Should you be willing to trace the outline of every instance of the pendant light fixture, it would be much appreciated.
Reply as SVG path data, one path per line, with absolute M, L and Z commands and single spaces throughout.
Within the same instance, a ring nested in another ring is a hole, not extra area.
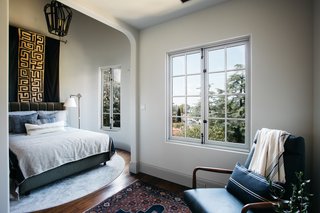
M 47 26 L 50 33 L 60 37 L 66 36 L 67 35 L 70 24 L 72 17 L 72 9 L 67 6 L 55 0 L 52 0 L 51 3 L 46 4 L 44 8 L 44 10 Z

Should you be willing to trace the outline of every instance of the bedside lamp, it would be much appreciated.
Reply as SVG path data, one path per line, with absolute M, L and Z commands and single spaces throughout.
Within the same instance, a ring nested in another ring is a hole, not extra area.
M 83 96 L 79 93 L 76 95 L 70 95 L 70 97 L 65 100 L 64 105 L 66 107 L 72 107 L 70 108 L 78 107 L 78 127 L 80 130 L 80 98 Z M 77 105 L 74 97 L 77 97 L 78 99 L 78 105 Z

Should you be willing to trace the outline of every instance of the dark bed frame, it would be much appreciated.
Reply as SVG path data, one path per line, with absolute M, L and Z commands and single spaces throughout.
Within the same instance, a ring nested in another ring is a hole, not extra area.
M 23 181 L 19 186 L 19 195 L 28 194 L 33 190 L 37 188 L 48 184 L 58 180 L 89 169 L 107 161 L 110 160 L 115 151 L 112 140 L 110 137 L 110 145 L 108 153 L 103 153 L 99 154 L 83 159 L 73 162 L 68 163 L 40 174 L 28 178 Z M 9 102 L 9 111 L 39 111 L 41 110 L 48 111 L 65 110 L 63 103 L 57 102 L 41 102 L 37 103 L 17 102 Z

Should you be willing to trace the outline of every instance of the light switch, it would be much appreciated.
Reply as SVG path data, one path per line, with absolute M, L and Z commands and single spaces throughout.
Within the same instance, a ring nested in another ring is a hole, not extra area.
M 141 112 L 142 111 L 146 111 L 146 104 L 142 104 L 140 107 Z

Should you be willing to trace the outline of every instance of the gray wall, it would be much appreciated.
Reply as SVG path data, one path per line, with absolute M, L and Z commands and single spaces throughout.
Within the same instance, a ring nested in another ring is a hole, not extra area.
M 315 197 L 313 198 L 314 212 L 320 212 L 320 202 L 316 202 L 320 200 L 320 174 L 319 170 L 320 160 L 320 114 L 320 74 L 320 0 L 314 0 L 314 38 L 314 57 L 313 55 L 314 63 L 314 76 L 313 80 L 314 90 L 314 125 L 313 130 L 314 134 L 313 153 L 313 164 L 312 171 L 313 173 L 311 182 L 312 184 L 313 193 L 315 194 Z
M 140 53 L 139 92 L 140 104 L 146 106 L 146 110 L 140 112 L 140 167 L 141 171 L 184 184 L 189 185 L 193 167 L 200 165 L 233 168 L 237 161 L 243 162 L 248 154 L 244 152 L 228 151 L 220 149 L 197 147 L 167 142 L 165 136 L 166 122 L 166 52 L 218 41 L 245 35 L 251 35 L 251 50 L 252 54 L 251 75 L 251 117 L 251 138 L 258 129 L 263 127 L 280 129 L 305 137 L 307 148 L 307 153 L 311 153 L 310 149 L 313 134 L 312 127 L 313 92 L 312 83 L 313 74 L 312 57 L 312 8 L 311 1 L 291 0 L 239 0 L 225 2 L 217 6 L 140 31 Z M 217 178 L 218 184 L 222 185 L 226 178 Z M 308 154 L 307 166 L 310 171 L 310 154 Z
M 110 65 L 121 65 L 122 73 L 121 103 L 122 117 L 121 116 L 122 127 L 120 131 L 108 132 L 114 139 L 117 147 L 130 151 L 129 127 L 130 117 L 130 106 L 129 102 L 130 98 L 130 46 L 129 41 L 124 34 L 90 18 L 74 10 L 73 16 L 68 35 L 62 39 L 69 41 L 65 44 L 61 43 L 60 50 L 60 101 L 64 101 L 70 94 L 75 94 L 79 93 L 83 96 L 81 99 L 81 128 L 96 131 L 100 131 L 100 104 L 99 100 L 100 88 L 100 82 L 99 67 Z M 51 1 L 33 0 L 26 1 L 22 0 L 10 0 L 10 24 L 45 34 L 50 36 L 47 29 L 43 12 L 43 8 L 46 3 Z M 69 121 L 71 126 L 77 127 L 77 109 L 68 109 L 69 115 Z
M 61 96 L 62 100 L 72 94 L 81 93 L 83 97 L 81 99 L 81 128 L 99 132 L 100 126 L 100 76 L 99 67 L 113 65 L 121 65 L 121 130 L 114 132 L 106 132 L 114 138 L 117 148 L 122 148 L 126 150 L 130 150 L 129 126 L 130 112 L 130 49 L 129 41 L 124 34 L 75 11 L 68 38 L 68 45 L 61 45 L 61 59 L 60 70 Z M 70 112 L 70 120 L 74 122 L 73 125 L 76 126 L 77 118 L 76 113 Z

